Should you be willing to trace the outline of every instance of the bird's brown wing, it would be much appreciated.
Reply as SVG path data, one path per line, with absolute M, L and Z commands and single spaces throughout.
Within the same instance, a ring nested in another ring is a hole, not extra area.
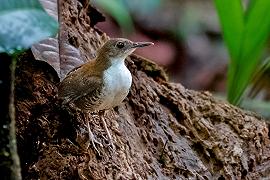
M 67 73 L 66 77 L 70 75 L 72 73 L 78 70 L 82 67 L 84 66 L 82 65 L 79 66 L 74 68 L 70 71 Z
M 87 76 L 83 76 L 79 73 L 77 73 L 71 72 L 60 84 L 58 90 L 58 92 L 59 98 L 63 100 L 63 104 L 72 103 L 73 103 L 80 108 L 83 104 L 84 101 L 88 101 L 89 98 L 91 100 L 91 96 L 96 97 L 99 93 L 100 95 L 102 84 L 102 77 L 98 76 L 93 76 L 89 75 Z M 87 99 L 84 98 L 87 97 Z

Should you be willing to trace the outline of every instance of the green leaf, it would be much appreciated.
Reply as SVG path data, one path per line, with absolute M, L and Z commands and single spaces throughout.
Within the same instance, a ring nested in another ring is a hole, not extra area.
M 215 0 L 215 2 L 223 32 L 225 42 L 227 46 L 230 55 L 231 61 L 229 65 L 228 80 L 227 84 L 228 92 L 228 100 L 233 104 L 239 104 L 247 87 L 251 80 L 257 68 L 261 61 L 261 55 L 266 42 L 269 35 L 270 29 L 270 17 L 269 19 L 268 14 L 270 7 L 270 1 L 268 0 L 252 1 L 251 0 L 245 13 L 243 9 L 241 0 Z
M 132 19 L 127 9 L 121 0 L 95 0 L 94 2 L 99 6 L 103 8 L 104 10 L 105 11 L 114 18 L 122 29 L 123 29 L 124 33 L 130 33 L 134 31 L 134 28 Z
M 235 83 L 234 77 L 236 73 L 238 65 L 237 62 L 240 56 L 240 50 L 242 39 L 242 34 L 244 27 L 244 11 L 242 5 L 241 0 L 215 0 L 215 3 L 216 7 L 219 17 L 223 32 L 224 41 L 227 46 L 230 56 L 231 60 L 229 66 L 227 83 L 228 97 L 229 102 L 233 102 L 232 101 L 231 97 L 233 96 Z
M 257 68 L 252 79 L 252 84 L 250 90 L 249 88 L 248 96 L 252 98 L 254 98 L 258 93 L 261 90 L 266 86 L 268 86 L 264 84 L 268 84 L 270 83 L 269 79 L 268 75 L 270 71 L 270 57 L 268 57 L 258 66 L 257 67 Z M 266 82 L 268 82 L 269 80 L 269 83 Z
M 236 103 L 241 97 L 241 95 L 245 90 L 254 75 L 256 68 L 260 65 L 262 52 L 265 46 L 267 40 L 269 36 L 270 28 L 269 10 L 270 6 L 270 0 L 261 0 L 259 1 L 254 1 L 251 6 L 248 10 L 246 14 L 245 21 L 245 28 L 243 33 L 243 37 L 241 49 L 241 55 L 239 59 L 239 63 L 238 72 L 237 76 L 235 77 L 235 81 L 238 81 L 237 85 L 238 85 L 236 90 L 237 94 L 234 95 Z
M 57 22 L 45 12 L 38 0 L 1 0 L 0 13 L 0 52 L 4 52 L 11 53 L 16 50 L 20 50 L 28 48 L 33 44 L 49 36 L 55 35 L 57 32 Z
M 244 13 L 243 8 L 241 2 L 241 0 L 215 0 L 215 3 L 216 7 L 219 17 L 223 32 L 224 39 L 229 51 L 231 57 L 233 61 L 239 57 L 239 53 L 241 44 L 242 33 L 244 28 Z

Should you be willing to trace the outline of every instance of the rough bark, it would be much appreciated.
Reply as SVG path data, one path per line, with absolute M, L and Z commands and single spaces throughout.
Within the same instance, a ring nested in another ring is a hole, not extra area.
M 17 138 L 24 179 L 163 179 L 256 179 L 269 177 L 270 169 L 270 153 L 268 128 L 265 122 L 256 114 L 242 110 L 225 102 L 217 100 L 208 92 L 198 92 L 186 89 L 181 85 L 168 82 L 164 71 L 155 64 L 141 57 L 132 54 L 127 60 L 127 64 L 133 76 L 133 83 L 129 95 L 121 106 L 108 111 L 105 118 L 116 145 L 116 149 L 113 153 L 108 147 L 99 148 L 102 156 L 97 155 L 90 144 L 89 148 L 84 116 L 79 112 L 62 108 L 57 97 L 57 85 L 59 81 L 57 74 L 51 66 L 44 62 L 36 61 L 29 51 L 23 55 L 17 65 L 16 80 Z M 94 28 L 91 19 L 96 17 L 95 13 L 88 12 L 89 6 L 82 6 L 79 1 L 70 0 L 64 2 L 61 6 L 62 17 L 61 28 L 64 32 L 60 35 L 64 42 L 68 42 L 80 50 L 83 57 L 89 58 L 108 36 Z M 98 139 L 105 144 L 106 140 L 106 133 L 99 117 L 93 113 L 90 119 L 91 127 Z

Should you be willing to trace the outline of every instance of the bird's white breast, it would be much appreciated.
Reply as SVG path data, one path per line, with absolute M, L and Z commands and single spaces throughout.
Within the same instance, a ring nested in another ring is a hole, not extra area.
M 103 78 L 104 78 L 104 87 L 101 93 L 105 96 L 104 97 L 102 104 L 100 105 L 98 109 L 100 110 L 104 109 L 108 109 L 119 105 L 125 98 L 127 96 L 132 83 L 132 77 L 130 72 L 127 68 L 124 63 L 124 60 L 114 60 L 114 63 L 106 70 L 105 70 Z

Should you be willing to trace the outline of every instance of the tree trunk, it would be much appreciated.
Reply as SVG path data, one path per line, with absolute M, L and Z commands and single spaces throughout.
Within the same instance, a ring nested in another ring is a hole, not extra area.
M 260 179 L 270 177 L 270 156 L 268 128 L 265 122 L 256 114 L 242 110 L 227 103 L 216 99 L 209 92 L 198 92 L 186 89 L 181 85 L 168 82 L 164 71 L 154 63 L 136 55 L 131 55 L 127 60 L 127 65 L 133 76 L 133 83 L 128 97 L 119 107 L 109 110 L 105 116 L 108 127 L 113 137 L 116 150 L 112 152 L 109 147 L 98 147 L 101 155 L 97 154 L 89 143 L 84 116 L 79 112 L 61 107 L 57 97 L 57 87 L 59 79 L 55 70 L 45 62 L 35 60 L 29 50 L 20 59 L 17 66 L 16 77 L 16 93 L 17 131 L 18 145 L 24 179 Z M 61 44 L 68 43 L 80 50 L 81 56 L 87 59 L 92 58 L 95 51 L 108 37 L 93 26 L 103 17 L 96 10 L 82 1 L 69 0 L 60 2 L 61 9 L 59 43 L 60 54 L 62 53 Z M 106 144 L 106 133 L 99 116 L 93 113 L 90 118 L 91 128 L 98 140 Z M 60 61 L 64 63 L 65 59 L 60 57 Z

